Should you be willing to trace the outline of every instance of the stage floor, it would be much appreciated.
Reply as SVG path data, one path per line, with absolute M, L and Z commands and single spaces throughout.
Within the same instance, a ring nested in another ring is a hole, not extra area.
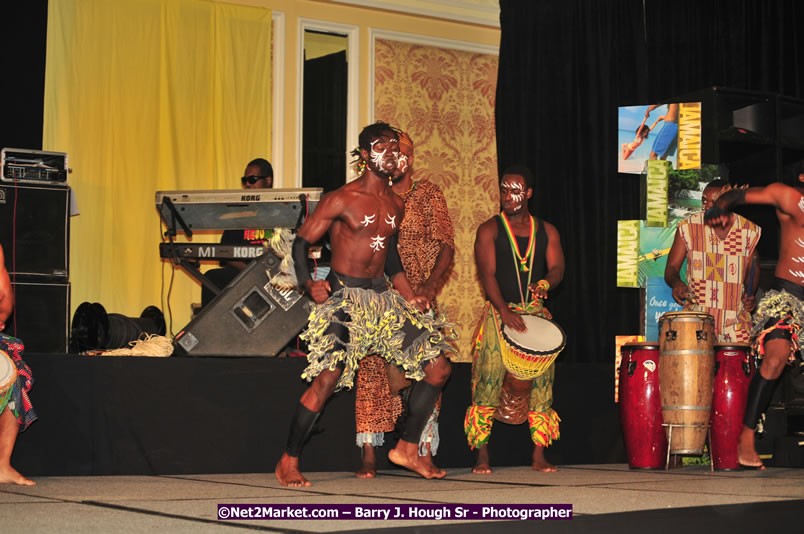
M 770 468 L 766 471 L 709 472 L 706 466 L 690 466 L 670 471 L 633 471 L 620 464 L 562 466 L 557 473 L 536 473 L 525 467 L 500 467 L 490 475 L 475 475 L 467 468 L 449 469 L 446 479 L 427 481 L 399 469 L 382 470 L 374 480 L 357 480 L 351 472 L 306 473 L 314 485 L 309 488 L 285 488 L 279 485 L 272 474 L 46 477 L 35 477 L 37 487 L 0 485 L 0 515 L 4 530 L 11 532 L 185 532 L 190 533 L 256 530 L 275 532 L 334 532 L 387 529 L 426 532 L 490 532 L 498 529 L 549 532 L 652 532 L 760 532 L 798 524 L 804 497 L 804 468 Z M 261 505 L 312 504 L 572 504 L 573 520 L 487 522 L 475 520 L 386 521 L 374 520 L 256 520 L 218 521 L 216 508 L 219 503 Z

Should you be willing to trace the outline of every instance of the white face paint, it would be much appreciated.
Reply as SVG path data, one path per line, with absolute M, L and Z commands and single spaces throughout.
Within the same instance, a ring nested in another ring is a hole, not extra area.
M 385 237 L 381 237 L 380 237 L 379 233 L 377 236 L 371 238 L 371 242 L 370 247 L 374 252 L 378 252 L 379 250 L 384 248 Z
M 802 238 L 797 238 L 795 242 L 795 244 L 799 246 L 800 247 L 804 248 L 804 240 L 800 239 Z
M 804 212 L 804 196 L 802 196 L 799 201 L 798 206 L 801 211 Z
M 361 224 L 366 228 L 369 224 L 374 222 L 376 215 L 377 214 L 374 214 L 370 216 L 367 215 L 363 217 L 365 218 L 361 221 Z
M 407 155 L 403 154 L 400 153 L 400 154 L 398 158 L 398 169 L 403 173 L 407 171 L 408 167 L 408 159 Z
M 385 223 L 389 224 L 392 228 L 392 229 L 395 228 L 395 222 L 396 216 L 392 216 L 389 214 L 386 216 Z
M 517 209 L 521 204 L 525 197 L 525 191 L 524 187 L 521 183 L 515 182 L 511 182 L 506 180 L 501 184 L 501 188 L 503 191 L 503 193 L 510 192 L 512 200 L 515 202 Z
M 386 147 L 380 151 L 375 148 L 375 146 L 378 142 L 383 141 L 386 143 L 390 143 L 399 142 L 395 139 L 386 140 L 382 139 L 376 139 L 370 143 L 371 147 L 370 158 L 376 169 L 381 169 L 388 150 Z M 394 167 L 398 166 L 399 154 L 398 151 L 394 156 Z

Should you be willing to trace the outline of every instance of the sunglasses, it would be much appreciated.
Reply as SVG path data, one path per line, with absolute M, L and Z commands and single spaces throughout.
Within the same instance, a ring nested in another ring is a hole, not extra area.
M 271 176 L 267 175 L 258 176 L 260 175 L 256 176 L 245 176 L 241 177 L 241 181 L 243 185 L 247 184 L 247 183 L 252 185 L 257 183 L 258 180 L 270 178 L 270 177 Z

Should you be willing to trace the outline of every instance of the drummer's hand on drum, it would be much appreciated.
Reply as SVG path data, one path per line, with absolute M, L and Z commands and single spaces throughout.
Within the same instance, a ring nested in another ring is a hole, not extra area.
M 539 285 L 539 284 L 535 282 L 528 285 L 529 289 L 534 297 L 541 300 L 547 299 L 548 295 L 548 291 L 543 285 Z
M 673 286 L 672 291 L 672 295 L 674 299 L 678 304 L 683 305 L 685 304 L 688 297 L 689 292 L 689 288 L 686 284 L 679 280 Z
M 521 332 L 525 332 L 527 329 L 522 317 L 518 314 L 506 308 L 502 310 L 500 314 L 502 322 L 507 326 L 517 331 Z
M 741 299 L 744 310 L 750 313 L 753 312 L 756 307 L 756 296 L 750 296 L 744 293 Z

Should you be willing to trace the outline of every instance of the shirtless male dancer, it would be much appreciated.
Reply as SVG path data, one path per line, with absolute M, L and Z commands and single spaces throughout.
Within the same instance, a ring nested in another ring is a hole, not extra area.
M 317 305 L 312 312 L 307 330 L 300 337 L 308 342 L 308 366 L 302 377 L 313 381 L 301 398 L 292 422 L 286 450 L 276 466 L 275 475 L 284 486 L 311 486 L 299 469 L 299 457 L 302 446 L 329 396 L 338 388 L 352 387 L 360 358 L 373 353 L 406 370 L 406 376 L 417 381 L 410 394 L 408 418 L 400 440 L 388 454 L 389 461 L 414 471 L 426 478 L 442 478 L 446 473 L 425 464 L 418 454 L 419 439 L 442 388 L 450 374 L 450 364 L 443 351 L 452 349 L 441 331 L 445 324 L 421 312 L 427 307 L 427 297 L 415 296 L 404 273 L 397 249 L 397 235 L 404 212 L 404 203 L 391 189 L 391 180 L 398 166 L 399 142 L 397 134 L 387 123 L 376 123 L 365 128 L 359 136 L 359 166 L 363 172 L 359 178 L 324 196 L 297 234 L 292 251 L 298 282 Z M 321 239 L 328 231 L 332 252 L 331 271 L 326 280 L 312 280 L 307 267 L 307 253 L 311 244 Z M 398 292 L 387 288 L 383 272 L 388 274 Z
M 800 188 L 794 188 L 781 183 L 775 183 L 767 186 L 731 191 L 723 194 L 705 214 L 706 223 L 716 228 L 728 223 L 730 211 L 737 206 L 744 204 L 768 204 L 775 207 L 781 231 L 779 258 L 776 266 L 774 285 L 765 295 L 758 305 L 751 334 L 754 339 L 754 349 L 762 358 L 760 369 L 750 384 L 742 431 L 738 443 L 738 462 L 743 466 L 760 469 L 766 469 L 755 449 L 754 432 L 761 415 L 768 407 L 777 381 L 787 363 L 793 360 L 795 352 L 799 349 L 798 335 L 804 320 L 804 218 L 804 197 Z M 799 180 L 804 180 L 804 171 L 799 176 Z

